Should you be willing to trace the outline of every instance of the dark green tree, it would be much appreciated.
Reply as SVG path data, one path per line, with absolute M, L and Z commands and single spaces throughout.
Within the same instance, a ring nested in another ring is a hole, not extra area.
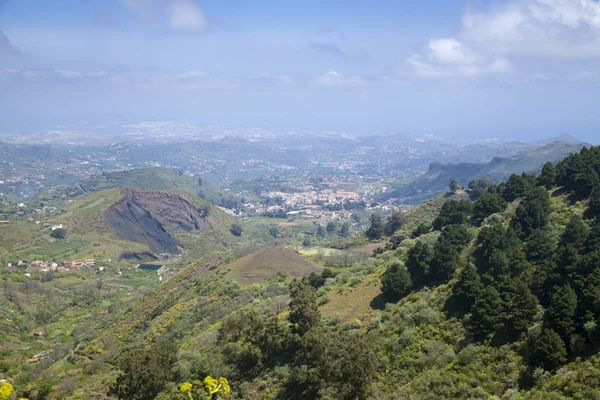
M 472 203 L 468 200 L 451 200 L 444 203 L 440 212 L 432 224 L 434 229 L 439 230 L 448 225 L 458 225 L 468 223 L 472 210 Z
M 548 162 L 544 164 L 540 177 L 539 175 L 536 183 L 538 186 L 542 186 L 547 189 L 551 189 L 556 183 L 557 176 L 557 172 L 556 168 L 552 162 Z
M 545 227 L 536 230 L 528 240 L 525 246 L 525 253 L 528 261 L 537 264 L 541 263 L 552 258 L 556 250 L 556 241 L 553 237 L 550 230 Z
M 518 339 L 522 334 L 526 333 L 529 327 L 533 324 L 535 317 L 538 312 L 538 301 L 524 281 L 516 278 L 512 278 L 499 285 L 500 296 L 505 304 L 506 318 L 504 322 L 504 331 L 499 335 L 503 336 L 503 342 L 512 342 Z
M 333 221 L 329 221 L 326 226 L 326 230 L 328 234 L 333 234 L 335 233 L 337 229 L 337 225 Z
M 385 225 L 384 229 L 384 233 L 388 236 L 393 235 L 396 231 L 400 229 L 404 223 L 405 219 L 403 213 L 400 211 L 394 211 L 388 218 Z
M 598 265 L 586 279 L 581 295 L 581 299 L 578 304 L 577 309 L 577 313 L 578 319 L 582 325 L 589 321 L 597 321 L 600 317 L 600 267 Z
M 302 339 L 298 357 L 297 367 L 293 374 L 292 387 L 288 388 L 291 398 L 306 399 L 328 398 L 333 399 L 367 399 L 369 394 L 369 385 L 378 367 L 377 353 L 368 339 L 363 335 L 326 331 L 322 329 L 314 329 L 306 334 Z
M 290 304 L 289 302 L 290 312 L 288 318 L 293 332 L 301 336 L 313 328 L 320 324 L 320 314 L 318 308 L 314 289 L 310 286 L 306 280 L 302 280 L 294 279 L 290 284 Z
M 318 289 L 324 285 L 327 279 L 332 278 L 336 276 L 335 272 L 329 268 L 325 268 L 321 274 L 317 274 L 313 272 L 309 275 L 308 279 L 310 286 L 314 288 L 315 290 Z
M 596 185 L 591 191 L 589 202 L 589 208 L 592 213 L 596 216 L 600 216 L 600 185 Z
M 340 236 L 345 237 L 349 237 L 350 235 L 350 224 L 348 223 L 344 223 L 341 227 L 340 232 Z
M 391 298 L 399 299 L 410 293 L 412 286 L 411 276 L 404 266 L 397 260 L 392 260 L 387 263 L 386 270 L 382 276 L 381 280 L 382 282 L 382 291 Z
M 173 367 L 176 361 L 177 347 L 172 341 L 160 337 L 147 348 L 138 345 L 130 347 L 121 352 L 115 360 L 115 365 L 119 372 L 116 380 L 110 389 L 110 393 L 119 399 L 134 400 L 153 400 L 164 388 L 167 383 L 178 379 Z
M 450 225 L 443 230 L 434 248 L 434 255 L 430 265 L 430 280 L 437 282 L 446 282 L 452 278 L 455 270 L 460 264 L 460 255 L 462 251 L 471 240 L 471 236 L 466 225 Z
M 559 268 L 558 271 L 565 282 L 568 281 L 578 294 L 581 289 L 586 274 L 580 262 L 585 252 L 585 244 L 587 240 L 589 230 L 587 224 L 580 218 L 575 216 L 570 219 L 560 239 L 556 253 L 556 262 Z
M 468 263 L 461 272 L 457 283 L 453 288 L 448 308 L 461 314 L 470 313 L 476 300 L 480 294 L 483 287 L 481 280 L 473 264 Z
M 66 239 L 66 230 L 62 228 L 58 228 L 51 231 L 50 234 L 51 237 L 57 239 Z
M 241 224 L 237 223 L 235 223 L 231 225 L 230 230 L 232 234 L 236 236 L 241 237 L 243 232 L 243 228 Z
M 531 362 L 534 366 L 538 366 L 550 371 L 560 366 L 566 362 L 567 358 L 567 353 L 564 341 L 562 339 L 554 330 L 545 328 L 537 338 L 533 342 L 531 345 L 532 349 Z
M 577 297 L 575 292 L 569 284 L 568 284 L 556 289 L 554 293 L 544 315 L 546 325 L 559 334 L 565 343 L 569 343 L 570 337 L 576 330 L 575 320 L 577 304 Z
M 525 196 L 529 190 L 533 188 L 535 182 L 532 177 L 525 174 L 520 175 L 514 174 L 509 177 L 509 178 L 505 184 L 503 190 L 502 195 L 506 201 L 511 202 L 518 198 L 521 198 Z
M 326 236 L 326 232 L 325 227 L 324 229 L 322 225 L 319 225 L 317 229 L 316 234 L 317 236 L 322 238 Z
M 495 335 L 503 330 L 506 317 L 503 302 L 496 288 L 490 285 L 485 287 L 475 301 L 472 308 L 472 315 L 469 321 L 470 329 L 473 336 L 474 340 L 481 342 L 488 340 L 493 340 Z
M 472 220 L 473 224 L 478 226 L 482 223 L 484 219 L 493 214 L 502 212 L 506 210 L 507 204 L 505 200 L 500 196 L 494 193 L 485 192 L 473 205 L 472 216 Z
M 416 227 L 412 233 L 413 237 L 417 238 L 430 232 L 431 227 L 432 226 L 426 223 L 421 223 Z
M 365 233 L 367 237 L 372 240 L 380 239 L 384 233 L 384 226 L 382 218 L 377 214 L 372 214 L 370 218 L 370 225 Z
M 496 224 L 491 226 L 487 226 L 481 229 L 477 241 L 477 247 L 473 253 L 473 255 L 478 272 L 482 277 L 491 278 L 492 280 L 505 279 L 509 276 L 516 276 L 524 272 L 523 269 L 527 269 L 525 255 L 522 250 L 522 243 L 511 228 L 505 229 L 502 225 Z
M 522 200 L 516 211 L 516 215 L 511 222 L 511 226 L 522 240 L 530 237 L 535 230 L 542 228 L 547 224 L 550 212 L 550 202 L 548 192 L 540 186 L 529 191 L 526 198 Z
M 219 331 L 219 343 L 227 360 L 236 366 L 240 375 L 248 374 L 255 376 L 268 367 L 272 365 L 278 357 L 282 357 L 284 352 L 287 332 L 277 316 L 251 309 L 230 314 L 223 319 Z
M 405 264 L 413 284 L 417 287 L 424 285 L 429 281 L 429 265 L 433 258 L 433 250 L 430 245 L 421 241 L 417 241 L 415 245 L 407 252 L 407 260 Z
M 491 180 L 487 177 L 483 177 L 476 180 L 472 180 L 467 184 L 471 192 L 470 199 L 476 200 L 480 198 L 483 194 L 487 192 L 489 188 L 493 185 Z

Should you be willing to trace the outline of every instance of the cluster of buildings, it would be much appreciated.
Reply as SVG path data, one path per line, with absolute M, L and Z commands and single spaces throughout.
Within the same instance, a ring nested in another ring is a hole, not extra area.
M 330 204 L 336 204 L 363 200 L 359 194 L 355 192 L 328 189 L 324 189 L 319 191 L 313 190 L 296 193 L 290 193 L 274 191 L 270 191 L 261 193 L 261 196 L 267 199 L 280 199 L 281 205 L 285 208 L 295 208 L 307 205 Z
M 95 265 L 96 261 L 95 259 L 88 259 L 84 260 L 77 260 L 61 262 L 61 263 L 36 260 L 29 263 L 20 260 L 15 263 L 7 262 L 6 271 L 16 271 L 20 268 L 25 267 L 27 273 L 30 274 L 53 271 L 55 272 L 62 271 L 81 271 L 87 268 Z

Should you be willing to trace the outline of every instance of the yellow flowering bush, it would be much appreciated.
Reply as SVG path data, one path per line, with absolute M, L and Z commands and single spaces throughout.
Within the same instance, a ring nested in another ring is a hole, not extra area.
M 208 375 L 204 380 L 204 387 L 208 393 L 207 399 L 212 400 L 214 395 L 218 395 L 221 394 L 228 395 L 231 391 L 229 384 L 227 379 L 223 377 L 216 379 Z M 179 386 L 179 391 L 180 393 L 188 396 L 190 400 L 194 400 L 194 395 L 199 395 L 199 391 L 204 392 L 201 388 L 200 382 L 194 382 L 194 384 L 186 382 Z M 197 385 L 195 389 L 194 390 L 194 385 Z
M 207 376 L 204 381 L 205 386 L 209 393 L 208 399 L 212 399 L 212 396 L 219 393 L 228 394 L 230 393 L 230 387 L 227 379 L 221 376 L 218 380 L 210 376 Z
M 191 392 L 193 384 L 186 382 L 181 385 L 179 391 L 183 394 L 187 394 L 191 400 L 193 400 L 192 394 Z
M 11 384 L 9 382 L 5 381 L 0 386 L 0 400 L 8 400 L 11 394 L 12 394 L 13 388 Z

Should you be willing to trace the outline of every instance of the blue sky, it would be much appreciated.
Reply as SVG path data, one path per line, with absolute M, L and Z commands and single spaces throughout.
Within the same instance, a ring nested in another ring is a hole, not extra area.
M 410 1 L 358 0 L 252 1 L 230 0 L 0 0 L 0 128 L 6 131 L 35 129 L 53 124 L 102 119 L 117 115 L 132 119 L 160 120 L 173 119 L 238 126 L 345 131 L 359 133 L 416 132 L 451 137 L 507 137 L 532 140 L 564 133 L 597 142 L 600 114 L 596 111 L 600 93 L 600 3 L 596 0 L 506 0 L 486 1 L 430 0 Z

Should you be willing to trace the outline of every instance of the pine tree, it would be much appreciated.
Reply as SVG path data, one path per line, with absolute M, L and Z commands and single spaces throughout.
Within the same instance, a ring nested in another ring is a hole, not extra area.
M 532 365 L 543 367 L 546 370 L 550 371 L 558 367 L 566 362 L 567 353 L 564 341 L 562 339 L 553 329 L 544 328 L 541 333 L 534 341 L 532 345 Z
M 470 233 L 465 225 L 450 225 L 443 230 L 434 248 L 434 255 L 430 265 L 430 276 L 431 280 L 441 282 L 446 282 L 451 279 L 456 269 L 460 263 L 460 256 L 461 252 L 471 239 Z
M 590 211 L 596 216 L 600 216 L 600 184 L 596 184 L 593 188 L 590 193 L 589 206 Z
M 304 280 L 294 279 L 290 284 L 290 304 L 289 302 L 290 311 L 288 319 L 292 326 L 292 331 L 302 336 L 311 329 L 320 324 L 320 314 L 318 308 L 314 289 Z
M 564 342 L 568 343 L 572 334 L 575 332 L 575 319 L 577 303 L 577 297 L 575 292 L 569 284 L 559 287 L 553 295 L 544 315 L 545 321 L 547 325 L 560 335 Z
M 390 260 L 387 264 L 386 270 L 382 276 L 381 280 L 382 282 L 382 291 L 389 296 L 395 299 L 399 299 L 410 293 L 412 286 L 412 281 L 409 273 L 399 260 Z
M 370 225 L 365 234 L 368 238 L 372 240 L 379 239 L 383 236 L 384 232 L 384 227 L 382 219 L 378 214 L 372 214 L 370 218 Z
M 474 225 L 480 225 L 483 221 L 486 218 L 492 214 L 501 212 L 505 210 L 507 206 L 506 200 L 494 193 L 485 192 L 473 205 L 472 218 Z
M 493 185 L 491 180 L 487 177 L 483 177 L 476 180 L 471 180 L 468 184 L 468 186 L 471 191 L 471 199 L 476 200 L 478 199 Z
M 520 238 L 524 240 L 531 236 L 535 230 L 542 228 L 547 224 L 550 212 L 550 202 L 548 193 L 545 189 L 537 187 L 529 191 L 526 198 L 522 200 L 511 223 L 511 226 Z
M 399 229 L 400 229 L 403 224 L 405 219 L 403 213 L 400 211 L 394 211 L 388 218 L 385 225 L 384 229 L 384 233 L 388 236 L 392 235 Z
M 481 280 L 473 264 L 469 263 L 463 269 L 460 274 L 459 279 L 452 291 L 452 296 L 450 300 L 451 308 L 462 314 L 465 314 L 470 312 L 483 287 Z
M 503 197 L 506 201 L 511 202 L 515 200 L 515 199 L 524 197 L 526 194 L 533 186 L 528 178 L 527 174 L 517 175 L 513 173 L 506 182 L 502 194 Z
M 553 163 L 548 162 L 543 166 L 541 174 L 537 179 L 537 185 L 545 187 L 547 189 L 551 189 L 555 185 L 557 177 L 557 172 L 556 168 Z
M 472 210 L 472 203 L 468 200 L 451 200 L 444 203 L 440 212 L 434 221 L 432 225 L 434 229 L 439 230 L 448 225 L 458 225 L 468 223 Z
M 433 258 L 433 250 L 430 245 L 421 241 L 417 241 L 415 245 L 408 251 L 407 260 L 405 264 L 414 285 L 419 286 L 425 285 L 429 280 L 429 265 Z
M 484 288 L 475 300 L 472 309 L 472 315 L 469 322 L 472 334 L 475 340 L 482 342 L 488 340 L 492 340 L 496 334 L 504 328 L 504 322 L 506 318 L 504 311 L 504 305 L 497 290 L 493 286 L 489 285 Z
M 544 227 L 536 230 L 526 243 L 525 248 L 525 253 L 528 261 L 537 264 L 541 263 L 552 258 L 556 250 L 556 241 L 554 240 L 550 230 Z
M 584 249 L 588 234 L 588 226 L 578 217 L 572 217 L 566 227 L 565 231 L 561 237 L 557 250 L 556 262 L 559 267 L 559 272 L 563 279 L 571 283 L 571 285 L 578 293 L 583 286 L 584 272 L 580 263 Z
M 581 299 L 578 305 L 577 310 L 578 319 L 581 324 L 590 321 L 598 320 L 600 317 L 600 266 L 598 266 L 593 271 L 586 279 L 581 295 Z
M 524 281 L 520 279 L 514 278 L 503 283 L 499 289 L 501 298 L 503 299 L 506 309 L 506 319 L 504 324 L 505 328 L 503 334 L 505 342 L 511 342 L 517 340 L 521 335 L 525 333 L 532 324 L 538 311 L 538 301 Z
M 345 237 L 351 236 L 350 235 L 350 224 L 348 223 L 344 223 L 341 228 L 340 231 L 340 236 Z

